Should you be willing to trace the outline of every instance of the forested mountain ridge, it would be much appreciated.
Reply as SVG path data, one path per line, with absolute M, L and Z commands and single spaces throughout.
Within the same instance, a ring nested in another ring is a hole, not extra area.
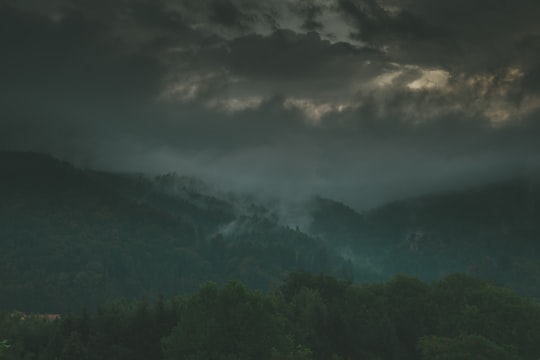
M 396 202 L 361 213 L 341 203 L 318 197 L 295 206 L 295 216 L 303 218 L 301 226 L 295 226 L 294 216 L 287 220 L 277 207 L 259 202 L 252 197 L 221 192 L 196 179 L 170 174 L 158 176 L 123 174 L 81 169 L 45 155 L 33 153 L 0 153 L 0 282 L 0 309 L 49 312 L 61 312 L 86 305 L 92 308 L 109 298 L 124 297 L 131 299 L 147 298 L 195 291 L 202 282 L 209 280 L 223 283 L 230 279 L 237 279 L 254 288 L 267 289 L 277 284 L 287 272 L 299 269 L 330 274 L 359 282 L 385 280 L 399 273 L 408 273 L 426 279 L 438 279 L 452 272 L 471 272 L 526 295 L 540 298 L 540 263 L 539 259 L 540 217 L 540 186 L 536 180 L 517 180 L 452 193 L 432 195 Z
M 540 291 L 537 286 L 540 280 L 540 194 L 540 179 L 535 177 L 517 179 L 453 192 L 429 195 L 398 201 L 360 213 L 340 203 L 326 199 L 315 199 L 311 205 L 313 217 L 310 233 L 333 242 L 351 256 L 360 259 L 369 259 L 370 263 L 387 276 L 399 272 L 409 273 L 427 279 L 435 279 L 455 271 L 468 271 L 494 281 L 503 286 L 511 287 L 523 293 L 540 298 Z
M 169 295 L 196 290 L 201 282 L 211 280 L 223 282 L 236 277 L 251 286 L 264 289 L 278 282 L 288 271 L 299 269 L 351 275 L 350 264 L 324 247 L 317 239 L 280 225 L 266 217 L 236 212 L 235 205 L 195 190 L 192 183 L 184 188 L 184 194 L 172 194 L 171 184 L 185 181 L 173 175 L 157 177 L 108 173 L 80 169 L 47 156 L 33 153 L 0 153 L 0 246 L 2 250 L 0 254 L 0 308 L 10 310 L 58 312 L 79 308 L 84 305 L 92 307 L 110 298 L 119 297 L 136 298 Z M 244 230 L 221 234 L 221 228 L 234 223 L 242 223 Z

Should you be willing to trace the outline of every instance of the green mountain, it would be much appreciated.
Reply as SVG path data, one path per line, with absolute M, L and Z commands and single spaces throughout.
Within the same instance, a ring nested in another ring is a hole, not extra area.
M 540 291 L 536 285 L 540 280 L 540 180 L 534 179 L 509 181 L 455 192 L 425 196 L 396 202 L 362 213 L 357 212 L 343 204 L 325 199 L 315 199 L 309 204 L 314 218 L 309 232 L 333 243 L 352 259 L 378 270 L 385 277 L 400 272 L 412 274 L 425 279 L 436 279 L 450 273 L 468 271 L 494 281 L 500 285 L 514 288 L 524 294 L 540 298 Z
M 197 180 L 171 175 L 151 177 L 84 170 L 44 155 L 32 153 L 0 153 L 0 309 L 32 311 L 59 312 L 97 304 L 114 297 L 147 298 L 195 291 L 203 281 L 213 280 L 219 283 L 235 278 L 255 288 L 266 289 L 276 283 L 289 271 L 298 269 L 352 276 L 351 264 L 327 248 L 318 240 L 298 231 L 279 225 L 275 218 L 259 215 L 265 213 L 260 206 L 243 204 L 214 196 Z
M 81 169 L 45 155 L 33 153 L 0 153 L 0 310 L 59 312 L 88 306 L 92 308 L 110 298 L 138 299 L 192 292 L 208 279 L 222 284 L 231 279 L 238 279 L 250 287 L 264 290 L 274 287 L 289 271 L 300 270 L 324 273 L 359 282 L 385 280 L 399 273 L 408 273 L 426 280 L 439 279 L 452 272 L 470 272 L 516 290 L 523 294 L 540 298 L 540 290 L 536 286 L 540 281 L 540 224 L 540 183 L 535 180 L 506 182 L 452 193 L 431 195 L 393 203 L 361 213 L 339 202 L 321 198 L 294 205 L 262 203 L 249 196 L 225 193 L 196 179 L 170 174 L 159 176 L 120 174 Z M 309 225 L 295 226 L 296 216 Z

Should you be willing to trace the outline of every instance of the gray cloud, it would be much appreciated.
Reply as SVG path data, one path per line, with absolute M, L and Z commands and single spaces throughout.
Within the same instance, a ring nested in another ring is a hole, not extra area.
M 512 1 L 488 1 L 484 0 L 470 1 L 459 1 L 439 3 L 423 0 L 402 0 L 394 1 L 390 0 L 388 3 L 402 8 L 419 18 L 423 19 L 439 28 L 446 37 L 441 40 L 441 44 L 427 42 L 416 44 L 415 51 L 406 50 L 401 57 L 415 61 L 420 61 L 429 52 L 437 50 L 448 59 L 446 63 L 453 68 L 468 71 L 489 71 L 512 64 L 523 64 L 527 57 L 516 50 L 516 46 L 523 37 L 538 33 L 540 28 L 534 19 L 540 8 L 537 2 L 528 0 Z M 444 60 L 436 58 L 434 60 L 444 62 Z
M 404 196 L 476 184 L 536 171 L 540 164 L 538 144 L 540 103 L 540 31 L 532 13 L 539 8 L 534 1 L 437 3 L 424 0 L 384 1 L 279 1 L 265 3 L 245 0 L 203 1 L 196 2 L 135 0 L 123 1 L 24 1 L 0 2 L 0 108 L 0 148 L 44 151 L 82 165 L 120 170 L 162 172 L 173 171 L 201 176 L 229 188 L 295 197 L 316 193 L 339 198 L 362 208 Z

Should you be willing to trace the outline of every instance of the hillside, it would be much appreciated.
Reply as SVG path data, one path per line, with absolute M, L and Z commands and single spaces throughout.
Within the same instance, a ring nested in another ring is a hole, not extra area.
M 509 181 L 455 192 L 430 195 L 396 202 L 362 213 L 357 212 L 343 204 L 326 199 L 316 199 L 311 202 L 313 220 L 310 232 L 333 243 L 350 257 L 366 262 L 386 276 L 399 272 L 410 273 L 426 279 L 435 279 L 455 271 L 468 271 L 497 282 L 503 286 L 511 287 L 525 294 L 540 298 L 540 292 L 536 285 L 540 279 L 540 181 L 534 178 Z
M 0 248 L 0 309 L 34 311 L 59 312 L 97 304 L 114 297 L 141 298 L 195 291 L 205 280 L 223 282 L 234 277 L 256 288 L 266 289 L 279 281 L 290 270 L 301 269 L 339 274 L 351 274 L 350 264 L 326 249 L 316 239 L 278 224 L 270 219 L 237 210 L 236 205 L 200 192 L 191 181 L 172 175 L 154 178 L 137 175 L 115 174 L 80 169 L 47 156 L 33 153 L 1 153 L 0 158 Z M 222 233 L 221 228 L 240 224 L 244 230 Z
M 0 310 L 61 312 L 86 306 L 92 308 L 108 299 L 120 297 L 139 299 L 193 292 L 206 280 L 223 283 L 230 279 L 238 279 L 251 287 L 264 290 L 272 288 L 290 271 L 299 270 L 324 273 L 359 282 L 385 280 L 399 273 L 407 273 L 426 280 L 439 279 L 453 272 L 469 272 L 514 289 L 522 294 L 539 298 L 540 266 L 540 223 L 540 184 L 533 180 L 519 180 L 451 193 L 430 195 L 393 203 L 361 213 L 337 201 L 319 198 L 294 206 L 295 215 L 308 220 L 309 226 L 294 226 L 294 218 L 287 219 L 287 204 L 264 204 L 241 194 L 229 194 L 215 189 L 199 180 L 173 174 L 158 176 L 119 174 L 80 169 L 51 157 L 34 153 L 0 153 L 0 283 Z

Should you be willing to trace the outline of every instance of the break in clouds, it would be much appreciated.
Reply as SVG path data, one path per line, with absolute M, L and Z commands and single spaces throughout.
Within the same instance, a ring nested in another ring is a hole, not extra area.
M 0 147 L 5 150 L 28 150 L 45 152 L 86 167 L 154 173 L 175 172 L 203 177 L 228 189 L 297 198 L 315 193 L 340 199 L 361 209 L 405 196 L 451 189 L 535 173 L 540 165 L 540 38 L 540 3 L 532 0 L 499 1 L 355 0 L 302 1 L 208 0 L 191 1 L 157 0 L 0 0 Z

